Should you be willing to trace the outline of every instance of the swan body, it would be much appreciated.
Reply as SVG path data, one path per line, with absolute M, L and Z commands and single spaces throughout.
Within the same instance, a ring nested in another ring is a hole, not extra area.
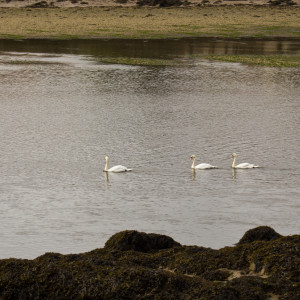
M 193 160 L 193 162 L 191 168 L 194 169 L 203 169 L 201 170 L 208 169 L 213 169 L 218 167 L 211 165 L 207 163 L 203 163 L 196 165 L 195 164 L 196 160 L 196 156 L 194 155 L 191 156 L 191 160 Z
M 260 166 L 248 163 L 243 163 L 236 165 L 236 161 L 237 157 L 236 153 L 233 153 L 232 155 L 233 159 L 232 168 L 236 169 L 237 168 L 244 169 L 255 168 L 259 168 Z
M 106 162 L 104 170 L 106 172 L 115 172 L 113 173 L 125 172 L 132 171 L 132 169 L 128 169 L 127 167 L 121 165 L 117 165 L 108 169 L 109 163 L 109 158 L 106 156 L 105 158 Z

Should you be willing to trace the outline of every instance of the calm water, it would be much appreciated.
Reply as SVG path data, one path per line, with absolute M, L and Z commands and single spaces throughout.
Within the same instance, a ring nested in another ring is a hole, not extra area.
M 300 70 L 246 66 L 232 63 L 215 63 L 198 60 L 187 60 L 183 67 L 146 67 L 99 64 L 93 55 L 103 55 L 100 45 L 94 54 L 89 46 L 85 51 L 77 45 L 76 51 L 61 45 L 55 50 L 39 45 L 33 50 L 20 41 L 12 45 L 3 41 L 0 44 L 0 170 L 0 219 L 1 237 L 0 258 L 14 257 L 33 258 L 46 252 L 77 253 L 103 247 L 107 239 L 116 232 L 127 229 L 166 234 L 183 244 L 218 248 L 236 243 L 247 229 L 267 224 L 283 235 L 299 234 L 300 196 Z M 122 164 L 134 169 L 132 173 L 104 175 L 105 154 L 109 156 L 111 165 Z M 248 162 L 262 165 L 261 169 L 231 171 L 232 152 L 238 153 L 238 162 Z M 197 156 L 197 163 L 206 162 L 217 165 L 219 169 L 193 172 L 190 168 L 192 154 Z M 290 53 L 299 52 L 299 44 L 283 48 Z M 191 52 L 201 52 L 205 48 L 198 45 L 196 50 L 190 45 Z M 152 50 L 157 56 L 168 48 L 163 44 L 163 50 Z M 8 64 L 9 60 L 22 63 Z

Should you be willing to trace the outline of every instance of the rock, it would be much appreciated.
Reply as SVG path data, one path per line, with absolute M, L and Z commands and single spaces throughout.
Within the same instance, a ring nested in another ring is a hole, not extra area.
M 157 234 L 148 234 L 135 231 L 123 231 L 112 236 L 107 242 L 104 248 L 100 248 L 86 253 L 65 255 L 57 253 L 47 253 L 33 260 L 19 259 L 0 259 L 0 299 L 7 300 L 72 299 L 108 299 L 121 300 L 128 299 L 161 300 L 194 299 L 217 300 L 264 300 L 272 298 L 287 300 L 298 300 L 300 296 L 300 235 L 296 235 L 266 240 L 263 234 L 263 240 L 257 240 L 257 234 L 254 242 L 240 244 L 233 247 L 225 247 L 218 250 L 195 246 L 182 246 L 170 237 Z M 256 233 L 256 228 L 248 231 Z
M 154 234 L 149 234 L 132 230 L 133 231 L 123 231 L 115 234 L 107 241 L 105 245 L 105 249 L 125 251 L 130 250 L 138 251 L 143 252 L 148 252 L 152 250 L 156 250 L 172 248 L 178 246 L 182 246 L 177 242 L 170 237 L 164 235 Z
M 180 0 L 138 0 L 137 2 L 137 6 L 152 6 L 167 7 L 176 6 L 180 6 L 184 4 L 186 5 L 187 3 L 187 1 L 183 2 Z
M 51 4 L 51 2 L 49 5 L 47 1 L 40 1 L 35 3 L 31 5 L 26 6 L 29 8 L 44 8 L 53 6 Z
M 243 244 L 250 243 L 256 241 L 269 241 L 280 238 L 282 236 L 270 227 L 266 226 L 261 226 L 253 229 L 248 230 L 243 236 L 238 243 L 239 244 Z

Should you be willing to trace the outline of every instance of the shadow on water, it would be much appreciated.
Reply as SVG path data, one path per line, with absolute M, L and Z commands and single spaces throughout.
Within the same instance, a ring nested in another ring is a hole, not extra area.
M 132 57 L 158 58 L 187 55 L 212 54 L 234 54 L 238 55 L 249 54 L 257 55 L 290 54 L 300 54 L 300 40 L 272 39 L 249 39 L 227 40 L 212 38 L 198 38 L 196 39 L 187 39 L 141 40 L 127 39 L 97 40 L 93 39 L 59 40 L 28 39 L 24 40 L 14 40 L 0 39 L 0 51 L 13 51 L 26 52 L 49 53 L 58 53 L 77 54 L 98 56 L 113 57 L 123 56 Z

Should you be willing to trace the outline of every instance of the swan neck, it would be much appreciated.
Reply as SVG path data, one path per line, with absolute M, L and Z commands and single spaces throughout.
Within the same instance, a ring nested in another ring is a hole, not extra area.
M 110 159 L 106 159 L 106 163 L 105 166 L 104 171 L 107 171 L 108 170 L 109 160 Z
M 238 157 L 234 156 L 232 166 L 232 168 L 235 168 L 236 166 L 236 158 Z
M 193 161 L 191 168 L 194 169 L 195 168 L 196 156 L 195 158 L 194 156 Z

